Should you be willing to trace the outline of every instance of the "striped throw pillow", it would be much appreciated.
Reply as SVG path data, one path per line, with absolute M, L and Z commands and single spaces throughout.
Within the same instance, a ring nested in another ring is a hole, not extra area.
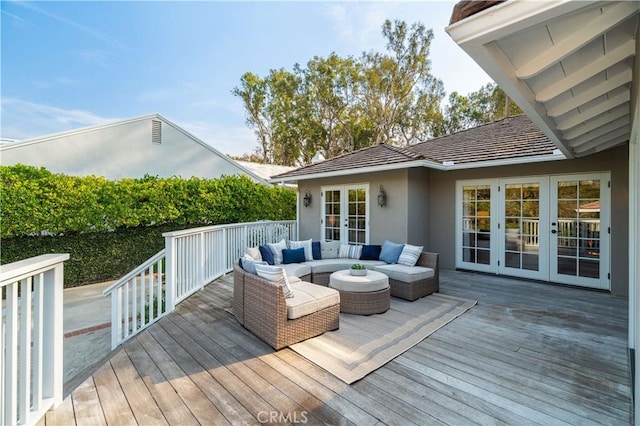
M 410 266 L 414 266 L 418 260 L 423 250 L 423 246 L 416 246 L 405 244 L 400 255 L 397 263 L 403 265 Z
M 259 276 L 268 280 L 274 282 L 283 287 L 285 297 L 290 298 L 294 297 L 292 289 L 290 285 L 285 271 L 282 267 L 267 265 L 256 264 L 255 266 L 258 276 Z
M 358 245 L 353 245 L 341 244 L 340 246 L 338 258 L 361 259 L 360 258 L 362 251 L 362 246 Z
M 282 240 L 276 243 L 271 243 L 267 244 L 273 256 L 274 260 L 274 265 L 277 265 L 282 264 L 283 260 L 282 250 L 287 249 L 287 245 L 285 240 L 283 238 Z

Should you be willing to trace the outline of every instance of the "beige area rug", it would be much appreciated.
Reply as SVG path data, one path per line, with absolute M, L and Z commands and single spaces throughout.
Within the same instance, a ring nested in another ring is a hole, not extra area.
M 340 329 L 290 346 L 296 352 L 349 384 L 359 380 L 409 349 L 474 306 L 478 302 L 435 293 L 426 297 L 410 302 L 391 297 L 391 305 L 389 310 L 383 314 L 364 316 L 348 314 L 340 314 Z

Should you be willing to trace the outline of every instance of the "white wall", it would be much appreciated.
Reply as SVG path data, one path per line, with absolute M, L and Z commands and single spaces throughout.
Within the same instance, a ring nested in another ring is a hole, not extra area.
M 222 175 L 247 174 L 236 163 L 211 150 L 186 133 L 162 120 L 162 143 L 158 145 L 151 142 L 151 124 L 153 117 L 147 117 L 76 132 L 69 132 L 44 139 L 5 145 L 0 153 L 0 164 L 11 165 L 19 163 L 44 167 L 53 172 L 79 176 L 90 175 L 104 176 L 109 179 L 117 179 L 127 177 L 141 177 L 147 174 L 160 177 L 179 176 L 186 178 L 194 176 L 205 178 L 216 178 Z

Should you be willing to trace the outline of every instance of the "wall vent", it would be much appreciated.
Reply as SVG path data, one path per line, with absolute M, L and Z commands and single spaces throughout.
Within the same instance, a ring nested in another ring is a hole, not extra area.
M 152 120 L 152 143 L 154 144 L 158 144 L 158 145 L 162 143 L 162 122 L 158 120 Z

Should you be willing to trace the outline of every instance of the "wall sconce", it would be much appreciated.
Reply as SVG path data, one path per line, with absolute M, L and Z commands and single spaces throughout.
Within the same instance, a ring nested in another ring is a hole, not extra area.
M 380 185 L 380 189 L 378 194 L 377 197 L 378 201 L 378 205 L 381 207 L 383 207 L 386 205 L 387 197 L 386 193 L 383 187 L 383 185 Z
M 306 190 L 303 199 L 303 203 L 305 207 L 306 208 L 307 208 L 311 205 L 312 199 L 312 198 L 311 194 L 309 190 Z

